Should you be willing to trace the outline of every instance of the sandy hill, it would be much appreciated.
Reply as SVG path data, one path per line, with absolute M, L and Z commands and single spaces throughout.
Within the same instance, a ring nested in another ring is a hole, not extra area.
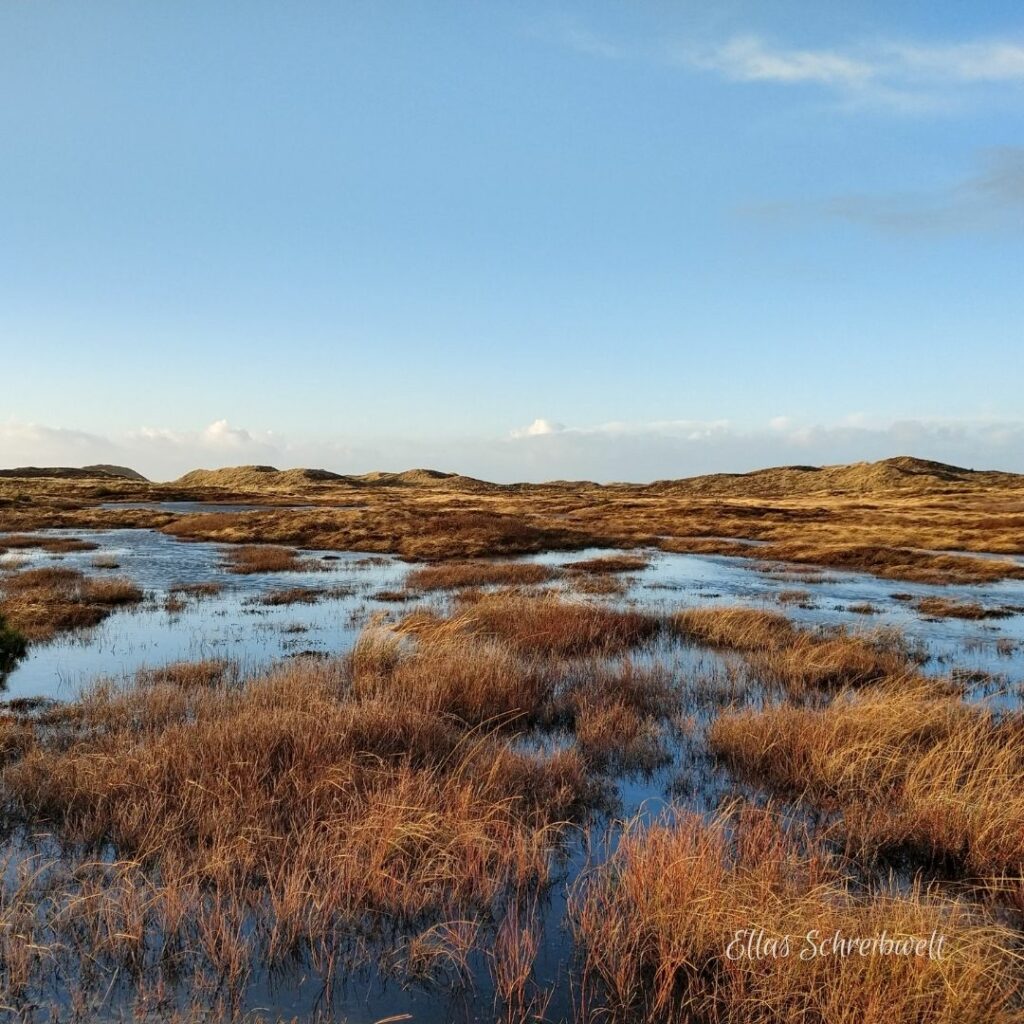
M 117 478 L 144 482 L 148 479 L 128 467 L 100 464 L 78 468 L 74 467 L 23 467 L 0 470 L 0 477 L 10 478 L 15 477 L 65 479 L 104 479 Z
M 615 489 L 639 487 L 657 493 L 717 497 L 750 497 L 816 494 L 920 493 L 964 487 L 1024 487 L 1024 475 L 994 471 L 978 471 L 932 461 L 903 456 L 879 461 L 827 466 L 784 466 L 737 474 L 716 474 L 655 482 L 648 485 L 615 484 L 606 486 Z M 533 487 L 582 490 L 602 487 L 586 481 L 554 481 L 543 484 L 496 484 L 471 477 L 427 469 L 415 469 L 402 472 L 374 472 L 358 475 L 343 475 L 320 469 L 297 468 L 282 471 L 270 466 L 251 465 L 211 470 L 194 470 L 174 482 L 177 486 L 195 488 L 207 487 L 251 492 L 270 491 L 302 492 L 317 484 L 337 485 L 360 488 L 421 488 L 466 493 L 528 490 Z M 84 475 L 85 470 L 67 471 Z
M 717 474 L 674 480 L 662 480 L 649 485 L 652 490 L 708 496 L 772 495 L 826 493 L 920 492 L 946 489 L 959 486 L 1024 486 L 1024 475 L 994 471 L 979 471 L 907 456 L 900 456 L 879 461 L 817 467 L 811 466 L 784 466 L 740 474 Z
M 464 491 L 494 490 L 501 489 L 502 485 L 454 473 L 450 473 L 427 469 L 414 469 L 400 472 L 373 472 L 349 478 L 354 482 L 375 486 L 406 487 L 436 487 L 453 490 Z
M 211 470 L 199 469 L 187 473 L 178 479 L 175 484 L 188 487 L 215 487 L 235 490 L 300 489 L 312 483 L 348 480 L 344 476 L 324 470 L 299 468 L 281 471 L 272 466 L 260 465 L 249 465 Z
M 354 479 L 377 485 L 428 485 L 441 481 L 446 481 L 454 478 L 456 474 L 427 469 L 414 469 L 401 472 L 395 472 L 375 471 L 355 476 Z
M 97 472 L 102 474 L 140 482 L 148 482 L 147 478 L 133 469 L 127 467 L 109 464 L 96 464 L 83 467 L 86 472 Z
M 214 487 L 236 490 L 300 490 L 314 483 L 334 483 L 357 487 L 434 487 L 462 491 L 497 489 L 501 486 L 461 475 L 425 469 L 417 469 L 400 472 L 375 472 L 359 475 L 343 475 L 320 469 L 297 468 L 282 471 L 270 466 L 253 465 L 210 470 L 200 469 L 189 472 L 173 483 L 180 487 Z

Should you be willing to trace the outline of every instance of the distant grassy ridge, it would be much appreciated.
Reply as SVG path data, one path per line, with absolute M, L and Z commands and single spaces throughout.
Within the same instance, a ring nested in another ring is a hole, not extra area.
M 856 493 L 887 491 L 926 492 L 964 485 L 975 487 L 1023 487 L 1024 475 L 996 470 L 976 470 L 909 456 L 900 456 L 877 461 L 823 466 L 781 466 L 740 473 L 719 473 L 654 481 L 649 484 L 614 483 L 602 484 L 587 480 L 500 484 L 456 473 L 422 468 L 393 472 L 375 471 L 362 474 L 343 474 L 319 468 L 292 468 L 281 470 L 267 464 L 192 470 L 164 486 L 215 488 L 250 491 L 266 489 L 287 490 L 320 483 L 375 487 L 433 487 L 451 490 L 513 490 L 537 488 L 568 489 L 648 490 L 710 496 L 745 496 Z M 111 477 L 145 484 L 148 478 L 128 467 L 108 464 L 97 464 L 83 467 L 24 467 L 0 470 L 0 478 L 84 480 Z

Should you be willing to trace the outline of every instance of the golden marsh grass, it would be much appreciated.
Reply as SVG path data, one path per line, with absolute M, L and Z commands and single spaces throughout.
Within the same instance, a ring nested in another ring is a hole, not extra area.
M 575 895 L 570 915 L 585 953 L 592 998 L 609 1019 L 637 1021 L 694 1020 L 757 1024 L 794 1020 L 881 1024 L 903 1020 L 973 1024 L 1019 1021 L 1021 984 L 1013 932 L 991 922 L 966 903 L 945 899 L 917 887 L 906 893 L 886 888 L 857 892 L 823 855 L 808 849 L 802 838 L 783 829 L 771 811 L 748 809 L 708 820 L 684 811 L 670 821 L 645 827 L 629 823 L 608 862 L 585 876 Z M 799 956 L 809 932 L 820 938 L 878 936 L 884 931 L 893 938 L 944 936 L 944 956 Z M 777 941 L 790 935 L 790 955 L 743 956 L 747 943 L 729 944 L 752 930 Z

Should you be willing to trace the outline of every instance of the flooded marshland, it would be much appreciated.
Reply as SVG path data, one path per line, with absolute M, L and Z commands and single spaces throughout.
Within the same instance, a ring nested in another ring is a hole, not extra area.
M 83 684 L 99 676 L 118 676 L 180 660 L 228 658 L 251 670 L 297 654 L 338 654 L 347 650 L 373 613 L 407 612 L 419 604 L 437 604 L 445 594 L 400 592 L 410 565 L 391 556 L 329 551 L 302 552 L 309 567 L 297 571 L 233 574 L 224 559 L 225 546 L 207 542 L 184 543 L 158 531 L 124 529 L 88 533 L 97 550 L 56 554 L 30 548 L 0 555 L 0 567 L 67 566 L 101 577 L 106 573 L 128 577 L 146 592 L 145 604 L 115 614 L 95 628 L 37 646 L 5 678 L 4 699 L 31 697 L 68 698 Z M 623 592 L 591 599 L 667 612 L 679 607 L 744 605 L 782 609 L 797 623 L 859 629 L 896 628 L 927 652 L 926 668 L 941 673 L 951 665 L 1020 682 L 1024 677 L 1024 664 L 1015 656 L 1024 642 L 1024 580 L 1008 580 L 982 585 L 934 585 L 886 580 L 862 574 L 758 562 L 751 559 L 649 552 L 646 567 L 626 574 Z M 935 596 L 961 602 L 978 602 L 1005 615 L 980 621 L 931 617 L 916 610 L 916 602 Z M 585 549 L 579 552 L 554 552 L 519 559 L 557 567 L 613 554 L 609 549 Z M 310 603 L 267 604 L 265 599 L 288 589 L 309 591 Z M 191 598 L 187 588 L 211 584 L 212 593 Z M 49 530 L 40 535 L 61 538 L 80 536 L 73 531 Z M 558 589 L 563 580 L 542 585 Z
M 684 610 L 743 607 L 780 614 L 808 635 L 842 630 L 895 649 L 916 674 L 957 680 L 965 699 L 1001 710 L 1016 710 L 1024 681 L 1024 581 L 1010 580 L 982 585 L 931 585 L 747 559 L 647 551 L 629 552 L 636 563 L 620 571 L 601 571 L 600 562 L 622 554 L 608 549 L 548 553 L 515 560 L 545 569 L 512 600 L 513 624 L 494 616 L 503 590 L 487 583 L 464 591 L 407 586 L 415 566 L 392 557 L 355 552 L 301 551 L 294 570 L 238 572 L 224 544 L 179 541 L 153 530 L 90 531 L 88 552 L 20 549 L 0 557 L 7 573 L 54 565 L 127 578 L 143 590 L 143 601 L 112 613 L 97 626 L 33 645 L 5 678 L 7 706 L 52 714 L 104 678 L 113 689 L 101 699 L 104 716 L 141 677 L 151 687 L 196 686 L 171 667 L 184 662 L 213 665 L 214 689 L 270 672 L 265 700 L 287 711 L 289 680 L 296 679 L 296 706 L 328 707 L 325 696 L 354 687 L 359 700 L 372 705 L 396 679 L 394 664 L 433 644 L 446 623 L 467 621 L 508 646 L 498 648 L 469 629 L 465 648 L 448 649 L 405 682 L 411 699 L 441 671 L 457 676 L 459 658 L 482 657 L 491 673 L 515 650 L 518 672 L 542 672 L 528 645 L 549 642 L 524 630 L 530 601 L 556 601 L 632 615 L 618 643 L 619 619 L 584 623 L 588 644 L 559 639 L 543 669 L 545 691 L 533 712 L 504 719 L 448 693 L 442 717 L 459 716 L 453 752 L 495 733 L 499 744 L 465 760 L 466 770 L 481 776 L 492 757 L 542 758 L 538 763 L 511 761 L 507 770 L 567 772 L 552 818 L 537 808 L 536 835 L 550 831 L 550 842 L 527 854 L 534 833 L 509 832 L 507 842 L 527 842 L 515 867 L 496 858 L 470 893 L 422 906 L 406 895 L 400 912 L 363 914 L 362 905 L 318 919 L 318 876 L 307 877 L 288 907 L 254 904 L 254 887 L 226 918 L 236 931 L 218 936 L 184 927 L 180 936 L 153 935 L 175 915 L 125 901 L 124 890 L 153 882 L 101 831 L 88 842 L 18 820 L 23 806 L 46 807 L 47 780 L 22 780 L 21 805 L 11 814 L 7 875 L 9 893 L 23 884 L 40 906 L 55 892 L 77 892 L 76 900 L 108 900 L 115 920 L 84 917 L 74 927 L 113 943 L 110 959 L 89 965 L 67 952 L 72 942 L 55 922 L 36 921 L 32 953 L 24 954 L 23 987 L 14 991 L 18 1020 L 48 1020 L 51 1010 L 84 1020 L 153 1017 L 213 1006 L 215 1020 L 262 1013 L 268 1019 L 471 1021 L 586 1019 L 581 949 L 567 910 L 580 877 L 615 851 L 623 820 L 691 809 L 706 817 L 731 794 L 759 795 L 709 751 L 705 732 L 723 710 L 770 705 L 778 696 L 739 652 L 662 625 Z M 174 889 L 184 917 L 220 916 L 225 880 L 206 865 L 211 881 Z M 980 607 L 986 618 L 938 617 L 923 602 L 940 598 L 963 608 Z M 182 725 L 215 712 L 186 694 Z M 276 924 L 286 919 L 303 940 L 284 944 Z M 312 717 L 306 729 L 338 729 L 340 720 Z M 573 776 L 565 755 L 579 755 L 587 778 Z M 91 757 L 105 756 L 105 741 L 90 733 Z M 83 874 L 86 850 L 105 880 Z M 311 939 L 318 927 L 331 935 L 327 951 Z M 58 743 L 41 760 L 58 766 L 63 748 Z M 50 957 L 59 970 L 31 965 L 32 957 Z M 430 840 L 457 860 L 447 836 Z M 604 701 L 602 686 L 633 696 Z M 110 728 L 93 703 L 82 712 Z M 80 536 L 67 531 L 39 531 L 46 538 Z M 357 667 L 333 668 L 346 655 Z M 127 930 L 135 943 L 110 938 Z M 202 964 L 198 986 L 191 961 Z M 239 717 L 254 710 L 239 702 Z

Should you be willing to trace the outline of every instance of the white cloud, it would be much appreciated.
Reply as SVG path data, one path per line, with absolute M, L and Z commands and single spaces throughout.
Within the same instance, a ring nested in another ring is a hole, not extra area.
M 706 51 L 683 55 L 694 65 L 719 72 L 729 78 L 740 81 L 771 81 L 788 84 L 810 82 L 849 87 L 877 80 L 902 85 L 950 82 L 1024 82 L 1024 43 L 1000 39 L 936 45 L 889 42 L 855 48 L 846 52 L 834 49 L 795 49 L 772 45 L 754 34 L 735 37 Z
M 514 438 L 539 437 L 554 434 L 613 436 L 624 436 L 655 433 L 667 436 L 687 437 L 693 439 L 710 436 L 716 432 L 730 429 L 729 420 L 704 421 L 682 420 L 635 422 L 612 421 L 587 427 L 569 427 L 543 419 L 537 419 L 529 427 L 513 430 L 510 435 Z
M 231 428 L 226 419 L 221 419 L 210 424 L 202 433 L 203 441 L 216 447 L 227 447 L 231 448 L 244 447 L 252 442 L 252 437 L 247 430 Z
M 39 424 L 11 421 L 0 424 L 0 468 L 11 467 L 18 465 L 83 465 L 110 460 L 114 455 L 123 454 L 123 450 L 113 442 L 103 436 L 79 430 L 52 427 Z
M 707 53 L 691 58 L 697 66 L 720 72 L 728 78 L 739 81 L 771 81 L 785 83 L 812 82 L 850 86 L 859 85 L 875 76 L 877 70 L 871 63 L 827 50 L 798 50 L 772 49 L 756 36 L 742 36 L 733 39 Z
M 197 431 L 175 431 L 164 428 L 143 427 L 114 438 L 84 431 L 13 421 L 0 425 L 0 467 L 31 465 L 47 466 L 64 465 L 79 466 L 94 463 L 124 464 L 159 479 L 171 478 L 198 466 L 269 462 L 286 457 L 288 452 L 269 434 L 255 436 L 245 429 L 235 428 L 222 418 Z
M 757 429 L 744 428 L 725 421 L 614 422 L 582 427 L 564 427 L 544 419 L 510 436 L 443 439 L 382 439 L 354 444 L 343 439 L 290 439 L 231 426 L 221 420 L 195 432 L 148 428 L 111 438 L 84 431 L 13 422 L 0 425 L 0 465 L 81 465 L 99 461 L 128 465 L 154 479 L 173 479 L 189 469 L 263 462 L 281 467 L 310 466 L 351 473 L 427 466 L 505 482 L 564 478 L 641 481 L 717 472 L 740 472 L 773 465 L 838 463 L 910 455 L 978 468 L 997 468 L 1024 472 L 1024 420 L 917 420 L 878 422 L 855 416 L 824 425 L 801 424 L 782 416 Z
M 631 61 L 668 64 L 717 75 L 728 81 L 740 83 L 774 83 L 786 87 L 817 87 L 835 96 L 841 109 L 874 108 L 909 114 L 958 110 L 969 97 L 981 95 L 986 88 L 1024 85 L 1024 37 L 1017 33 L 954 41 L 872 38 L 818 46 L 793 46 L 748 31 L 709 41 L 707 19 L 702 29 L 699 18 L 691 17 L 692 31 L 688 38 L 611 36 L 598 33 L 579 22 L 557 18 L 541 23 L 537 31 L 575 52 L 600 60 Z
M 970 94 L 967 89 L 997 86 L 1008 87 L 1024 85 L 1024 41 L 1002 38 L 935 44 L 898 41 L 886 41 L 835 48 L 796 48 L 773 44 L 760 36 L 745 34 L 708 47 L 674 46 L 669 56 L 678 63 L 741 83 L 775 83 L 781 86 L 816 86 L 831 91 L 847 109 L 873 107 L 908 113 L 932 112 L 958 108 Z
M 143 439 L 172 446 L 193 446 L 217 450 L 222 448 L 237 449 L 267 443 L 256 439 L 247 429 L 232 427 L 226 419 L 219 419 L 197 432 L 178 432 L 167 429 L 144 426 L 131 435 Z M 269 440 L 270 434 L 264 437 Z
M 563 425 L 541 418 L 537 418 L 527 427 L 514 429 L 511 433 L 513 437 L 526 437 L 541 436 L 559 432 L 565 429 Z
M 1014 41 L 993 40 L 949 45 L 932 45 L 890 44 L 879 52 L 882 69 L 887 69 L 890 74 L 901 74 L 909 78 L 970 82 L 1024 81 L 1024 44 Z

